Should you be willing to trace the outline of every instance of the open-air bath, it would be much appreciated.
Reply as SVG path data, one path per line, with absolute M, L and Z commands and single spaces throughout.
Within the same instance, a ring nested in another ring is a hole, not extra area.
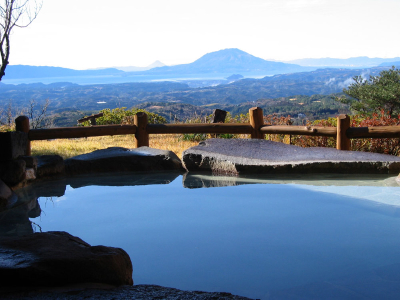
M 394 299 L 398 294 L 400 262 L 400 187 L 391 175 L 317 175 L 245 176 L 233 177 L 198 174 L 159 173 L 155 174 L 129 173 L 119 176 L 80 177 L 38 183 L 18 191 L 19 201 L 28 202 L 38 200 L 41 213 L 30 219 L 33 231 L 65 231 L 93 245 L 105 245 L 122 248 L 130 255 L 133 267 L 134 284 L 153 284 L 186 290 L 221 291 L 252 298 L 267 299 L 323 299 L 331 296 L 338 299 L 353 299 L 359 297 Z M 7 230 L 19 230 L 22 226 L 16 226 Z

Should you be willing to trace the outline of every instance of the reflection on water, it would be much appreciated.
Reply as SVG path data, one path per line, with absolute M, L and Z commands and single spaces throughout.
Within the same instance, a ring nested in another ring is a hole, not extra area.
M 389 206 L 383 200 L 399 193 L 400 188 L 392 177 L 319 177 L 277 178 L 211 177 L 203 175 L 180 176 L 176 174 L 140 175 L 126 175 L 119 178 L 103 176 L 41 183 L 18 191 L 20 199 L 11 221 L 0 221 L 1 233 L 13 231 L 4 227 L 15 221 L 16 227 L 27 231 L 29 218 L 46 231 L 59 230 L 71 233 L 94 245 L 100 244 L 123 248 L 130 256 L 133 264 L 135 284 L 155 284 L 189 290 L 222 291 L 260 299 L 318 299 L 331 297 L 339 299 L 369 298 L 374 299 L 396 299 L 400 290 L 400 206 L 394 200 Z M 6 212 L 0 214 L 0 220 L 5 220 Z M 213 188 L 192 188 L 217 186 Z

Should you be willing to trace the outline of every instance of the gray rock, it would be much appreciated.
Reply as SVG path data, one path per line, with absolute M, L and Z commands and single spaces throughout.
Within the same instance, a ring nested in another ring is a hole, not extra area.
M 165 172 L 152 172 L 154 173 L 146 172 L 118 172 L 118 174 L 112 173 L 97 173 L 92 175 L 76 176 L 67 178 L 67 184 L 74 188 L 78 188 L 86 186 L 126 186 L 149 185 L 153 185 L 168 184 L 175 180 L 180 174 L 179 172 L 171 172 L 167 171 Z
M 311 173 L 307 174 L 299 173 L 294 174 L 290 173 L 278 174 L 250 174 L 235 176 L 228 175 L 222 176 L 216 176 L 202 172 L 200 173 L 188 172 L 183 175 L 183 186 L 190 189 L 232 186 L 252 184 L 292 184 L 301 185 L 324 186 L 346 186 L 393 187 L 399 187 L 400 181 L 395 176 L 388 174 L 361 174 L 315 173 Z
M 62 157 L 58 155 L 43 155 L 37 157 L 37 166 L 36 177 L 39 178 L 53 177 L 63 175 L 65 172 L 65 168 L 64 161 Z
M 123 249 L 101 246 L 91 246 L 82 240 L 65 232 L 48 232 L 44 233 L 36 233 L 19 237 L 0 237 L 0 244 L 0 287 L 19 287 L 60 286 L 88 282 L 109 284 L 117 286 L 122 285 L 132 285 L 132 265 L 128 255 Z
M 32 168 L 26 168 L 25 175 L 25 179 L 28 181 L 32 181 L 36 179 L 36 173 L 34 169 Z
M 15 193 L 1 180 L 0 181 L 0 211 L 1 211 L 9 207 L 14 203 L 17 201 L 17 197 Z
M 44 180 L 39 180 L 35 181 L 31 184 L 15 190 L 15 192 L 18 196 L 20 202 L 22 201 L 26 201 L 26 199 L 36 199 L 40 197 L 62 197 L 65 193 L 66 187 L 68 183 L 66 182 L 66 178 L 62 177 L 60 178 L 56 178 L 53 180 L 48 179 Z
M 133 286 L 126 286 L 110 289 L 98 287 L 96 288 L 70 288 L 69 290 L 57 291 L 25 292 L 17 292 L 2 294 L 8 299 L 38 299 L 42 300 L 47 299 L 61 299 L 66 300 L 89 299 L 103 300 L 114 299 L 127 299 L 146 300 L 150 299 L 183 300 L 237 300 L 250 300 L 250 298 L 242 297 L 223 292 L 182 291 L 178 289 L 153 285 L 137 285 Z M 0 299 L 2 298 L 0 294 Z
M 111 148 L 95 151 L 91 153 L 81 155 L 65 160 L 67 174 L 71 175 L 92 173 L 105 172 L 118 172 L 141 171 L 146 171 L 183 170 L 181 161 L 172 151 L 162 150 L 146 147 L 142 147 L 135 149 L 128 149 L 120 147 L 111 147 Z
M 11 207 L 7 207 L 7 210 L 0 212 L 0 236 L 21 236 L 34 233 L 34 232 L 30 218 L 35 218 L 41 215 L 41 209 L 37 199 L 30 199 L 32 200 L 22 203 L 15 202 Z
M 0 162 L 0 179 L 2 180 L 8 185 L 12 187 L 24 181 L 26 176 L 26 164 L 24 160 L 20 159 L 14 159 L 8 161 Z
M 3 161 L 15 159 L 21 156 L 26 155 L 26 151 L 28 143 L 28 134 L 23 132 L 15 131 L 13 132 L 0 132 L 0 161 Z
M 252 139 L 234 139 L 230 140 L 222 139 L 211 139 L 201 143 L 197 146 L 191 148 L 183 152 L 183 161 L 187 170 L 192 171 L 205 171 L 224 174 L 267 173 L 399 173 L 400 169 L 400 157 L 382 154 L 353 151 L 342 151 L 331 148 L 322 148 L 318 147 L 306 148 L 264 140 Z
M 38 158 L 34 156 L 20 156 L 19 158 L 25 161 L 27 169 L 28 168 L 32 168 L 36 171 L 38 163 Z

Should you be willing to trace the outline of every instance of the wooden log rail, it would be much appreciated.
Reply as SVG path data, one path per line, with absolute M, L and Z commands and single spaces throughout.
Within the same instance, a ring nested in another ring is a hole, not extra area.
M 248 124 L 224 123 L 212 123 L 208 124 L 147 124 L 147 132 L 150 134 L 187 134 L 189 133 L 194 134 L 198 133 L 217 134 L 225 133 L 232 134 L 251 134 L 253 130 L 252 126 Z
M 351 139 L 358 138 L 400 138 L 400 126 L 378 126 L 374 127 L 351 127 L 347 130 L 346 134 L 348 138 L 353 138 Z
M 103 115 L 103 113 L 98 113 L 100 114 L 96 114 L 86 117 L 82 118 L 78 120 L 78 123 L 82 123 L 86 121 L 89 121 L 91 125 L 96 125 L 96 118 L 102 117 Z
M 61 128 L 39 129 L 33 129 L 29 130 L 28 135 L 29 140 L 44 140 L 51 139 L 74 138 L 78 138 L 96 136 L 115 135 L 136 134 L 136 125 L 101 125 L 103 126 L 79 127 L 65 127 Z
M 29 119 L 23 116 L 16 118 L 16 129 L 19 131 L 27 132 L 29 140 L 40 140 L 64 138 L 77 138 L 94 136 L 115 135 L 124 135 L 128 134 L 135 135 L 136 147 L 149 146 L 149 134 L 190 134 L 202 133 L 213 134 L 249 134 L 252 138 L 263 139 L 266 134 L 300 135 L 336 137 L 337 150 L 350 150 L 350 139 L 359 138 L 400 138 L 400 126 L 355 127 L 350 127 L 350 118 L 346 115 L 339 115 L 337 121 L 338 127 L 303 126 L 281 125 L 264 125 L 263 120 L 262 108 L 254 107 L 249 110 L 250 120 L 250 124 L 224 123 L 198 124 L 148 124 L 148 119 L 146 114 L 142 112 L 137 113 L 134 117 L 134 125 L 110 125 L 83 127 L 75 127 L 44 129 L 35 129 L 29 130 Z M 30 146 L 26 153 L 30 153 Z
M 265 125 L 260 128 L 261 133 L 266 134 L 275 134 L 298 135 L 319 136 L 336 137 L 337 133 L 336 127 L 331 127 L 309 126 L 303 126 L 281 125 Z

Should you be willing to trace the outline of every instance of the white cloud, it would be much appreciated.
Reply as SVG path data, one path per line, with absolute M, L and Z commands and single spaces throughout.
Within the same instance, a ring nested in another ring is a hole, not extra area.
M 354 83 L 354 81 L 352 77 L 349 78 L 344 81 L 339 83 L 338 86 L 341 88 L 346 88 L 353 83 Z

